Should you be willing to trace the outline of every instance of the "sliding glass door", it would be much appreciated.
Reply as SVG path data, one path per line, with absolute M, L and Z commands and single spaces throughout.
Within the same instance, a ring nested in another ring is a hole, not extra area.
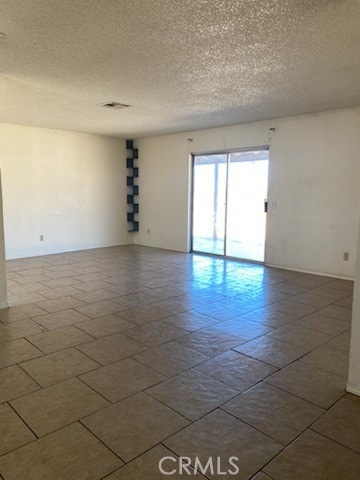
M 265 240 L 266 216 L 264 209 L 264 203 L 267 196 L 268 170 L 268 150 L 259 151 L 239 152 L 229 154 L 228 177 L 227 215 L 226 234 L 226 256 L 264 262 Z
M 264 261 L 266 215 L 264 211 L 264 202 L 267 196 L 268 170 L 268 149 L 263 149 L 237 152 L 194 156 L 193 179 L 193 226 L 192 237 L 193 251 L 208 253 L 262 262 Z
M 225 216 L 226 188 L 227 164 L 227 154 L 217 154 L 215 155 L 203 155 L 194 157 L 193 194 L 193 250 L 206 253 L 210 253 L 220 255 L 224 255 L 225 239 Z

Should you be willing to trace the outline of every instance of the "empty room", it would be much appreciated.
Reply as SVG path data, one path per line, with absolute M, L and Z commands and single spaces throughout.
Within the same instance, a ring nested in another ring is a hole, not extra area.
M 0 0 L 0 480 L 163 480 L 168 479 L 301 480 L 359 480 L 360 471 L 360 2 L 356 0 Z

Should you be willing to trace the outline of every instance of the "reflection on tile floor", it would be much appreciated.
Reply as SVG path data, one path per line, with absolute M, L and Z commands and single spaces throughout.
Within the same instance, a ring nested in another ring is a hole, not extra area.
M 0 478 L 7 480 L 71 480 L 197 478 L 269 479 L 284 480 L 360 478 L 360 400 L 345 392 L 349 345 L 353 282 L 287 271 L 194 254 L 184 254 L 134 246 L 126 246 L 8 261 L 10 309 L 0 311 Z M 194 467 L 196 454 L 205 463 L 209 457 L 220 457 L 224 463 L 231 457 L 238 457 L 239 473 L 224 475 L 211 470 L 195 475 L 191 466 L 181 475 L 177 467 L 172 475 L 163 475 L 158 468 L 161 457 L 171 457 L 167 466 L 178 466 L 180 457 L 189 456 Z

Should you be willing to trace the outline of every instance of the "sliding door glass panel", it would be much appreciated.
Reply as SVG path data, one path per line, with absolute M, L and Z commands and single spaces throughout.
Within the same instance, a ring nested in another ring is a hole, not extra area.
M 194 183 L 193 190 L 193 232 L 192 230 L 193 251 L 220 255 L 224 255 L 225 212 L 226 194 L 227 160 L 227 154 L 215 154 L 211 155 L 204 155 L 194 156 L 194 160 L 193 179 Z
M 231 153 L 229 157 L 227 209 L 226 234 L 226 255 L 232 257 L 263 262 L 264 260 L 266 217 L 264 210 L 264 202 L 267 196 L 268 172 L 268 150 L 261 150 L 257 151 L 246 151 Z

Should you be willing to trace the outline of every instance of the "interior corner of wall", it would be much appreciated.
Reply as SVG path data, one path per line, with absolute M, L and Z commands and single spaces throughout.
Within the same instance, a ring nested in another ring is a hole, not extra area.
M 353 383 L 349 382 L 348 382 L 346 386 L 346 390 L 347 392 L 355 395 L 360 396 L 360 385 L 354 385 Z
M 10 307 L 10 306 L 8 302 L 2 302 L 4 303 L 0 303 L 0 310 L 5 309 L 11 308 Z

